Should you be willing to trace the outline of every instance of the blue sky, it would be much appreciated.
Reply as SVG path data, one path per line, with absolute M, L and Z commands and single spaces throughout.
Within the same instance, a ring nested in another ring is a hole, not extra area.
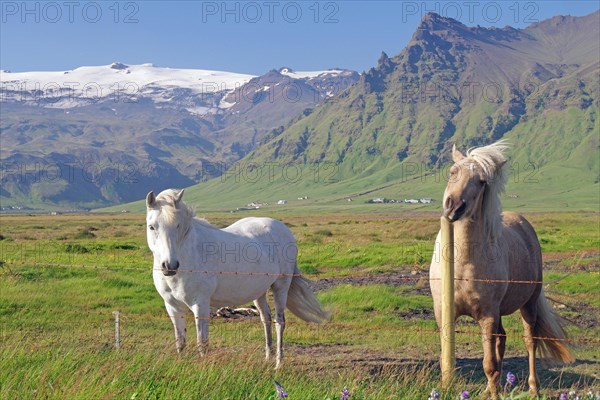
M 133 64 L 148 63 L 167 67 L 210 69 L 255 74 L 261 74 L 273 68 L 287 66 L 297 70 L 320 70 L 335 67 L 354 69 L 360 72 L 374 66 L 382 50 L 393 56 L 404 48 L 426 11 L 435 11 L 445 16 L 456 18 L 467 25 L 524 27 L 555 15 L 586 15 L 598 9 L 598 1 L 331 1 L 170 1 L 37 1 L 27 2 L 2 0 L 0 26 L 0 68 L 13 71 L 46 70 L 67 70 L 83 65 L 102 65 L 117 61 Z

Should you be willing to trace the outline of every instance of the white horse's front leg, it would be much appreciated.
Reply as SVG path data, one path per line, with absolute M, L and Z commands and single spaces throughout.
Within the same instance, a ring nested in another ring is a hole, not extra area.
M 209 331 L 210 307 L 209 302 L 207 301 L 200 304 L 196 304 L 191 308 L 194 314 L 196 327 L 197 337 L 197 348 L 201 356 L 206 355 L 208 349 Z
M 170 304 L 165 301 L 165 306 L 168 314 L 174 327 L 176 342 L 176 348 L 178 353 L 181 353 L 184 349 L 186 345 L 186 329 L 185 312 L 178 308 Z

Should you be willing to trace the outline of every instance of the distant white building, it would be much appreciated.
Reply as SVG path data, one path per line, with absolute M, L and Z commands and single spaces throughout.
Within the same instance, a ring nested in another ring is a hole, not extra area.
M 426 197 L 428 198 L 422 198 L 418 201 L 420 201 L 420 203 L 425 204 L 430 204 L 432 202 L 432 198 Z
M 415 199 L 404 199 L 404 203 L 411 204 L 415 204 L 419 203 L 419 200 Z
M 248 204 L 247 203 L 247 207 L 252 208 L 256 208 L 256 209 L 260 208 L 264 206 L 268 206 L 269 204 L 270 203 L 256 201 L 254 202 L 252 202 Z
M 287 204 L 287 200 L 285 200 L 281 199 L 283 200 L 278 200 L 277 204 L 279 205 L 283 205 Z

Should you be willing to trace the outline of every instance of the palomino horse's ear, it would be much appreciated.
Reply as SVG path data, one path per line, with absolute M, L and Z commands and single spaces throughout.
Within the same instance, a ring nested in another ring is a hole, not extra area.
M 181 200 L 183 196 L 184 192 L 184 189 L 181 189 L 175 196 L 175 204 L 178 204 Z
M 147 196 L 146 199 L 146 203 L 148 208 L 154 208 L 156 200 L 155 196 L 153 192 L 154 191 L 150 191 Z
M 456 148 L 456 144 L 453 144 L 452 153 L 452 158 L 455 163 L 465 158 L 465 156 Z

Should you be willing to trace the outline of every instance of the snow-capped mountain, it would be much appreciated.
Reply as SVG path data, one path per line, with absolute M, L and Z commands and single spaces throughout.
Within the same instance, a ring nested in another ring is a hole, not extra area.
M 18 102 L 23 104 L 54 108 L 66 109 L 104 102 L 124 102 L 133 103 L 148 100 L 159 107 L 184 109 L 193 114 L 212 114 L 231 107 L 235 102 L 222 101 L 224 97 L 237 91 L 241 93 L 240 89 L 257 76 L 239 73 L 196 69 L 184 69 L 157 67 L 151 64 L 131 65 L 116 62 L 109 65 L 99 66 L 86 66 L 67 71 L 21 72 L 0 71 L 1 102 Z M 287 77 L 291 81 L 300 81 L 322 92 L 319 96 L 328 97 L 335 93 L 335 83 L 338 78 L 355 76 L 356 72 L 337 69 L 325 71 L 296 72 L 289 68 L 280 68 L 281 78 Z
M 13 73 L 6 71 L 0 72 L 0 79 L 2 87 L 2 101 L 21 102 L 26 104 L 52 108 L 68 108 L 79 107 L 104 101 L 113 102 L 136 102 L 146 99 L 156 104 L 176 102 L 178 106 L 189 109 L 191 113 L 216 111 L 219 99 L 226 93 L 242 86 L 255 76 L 251 75 L 209 70 L 163 68 L 156 67 L 151 64 L 129 65 L 117 62 L 110 65 L 86 67 L 80 67 L 69 71 L 47 72 L 25 72 Z
M 174 186 L 183 187 L 225 172 L 227 166 L 245 156 L 264 140 L 278 134 L 293 121 L 358 80 L 360 75 L 353 71 L 335 69 L 323 71 L 297 72 L 288 67 L 270 71 L 261 76 L 208 70 L 164 68 L 150 64 L 132 65 L 114 63 L 110 65 L 77 68 L 69 71 L 49 72 L 0 72 L 2 115 L 0 126 L 1 137 L 0 158 L 3 165 L 0 199 L 4 205 L 21 205 L 28 201 L 35 204 L 74 204 L 91 207 L 132 200 L 144 195 L 150 186 L 155 190 Z M 40 168 L 42 177 L 45 166 L 60 170 L 59 177 L 50 184 L 27 173 L 25 180 L 19 171 Z M 101 172 L 91 180 L 85 173 L 89 167 Z M 124 173 L 134 181 L 121 182 Z M 124 167 L 127 171 L 113 171 L 115 166 Z

